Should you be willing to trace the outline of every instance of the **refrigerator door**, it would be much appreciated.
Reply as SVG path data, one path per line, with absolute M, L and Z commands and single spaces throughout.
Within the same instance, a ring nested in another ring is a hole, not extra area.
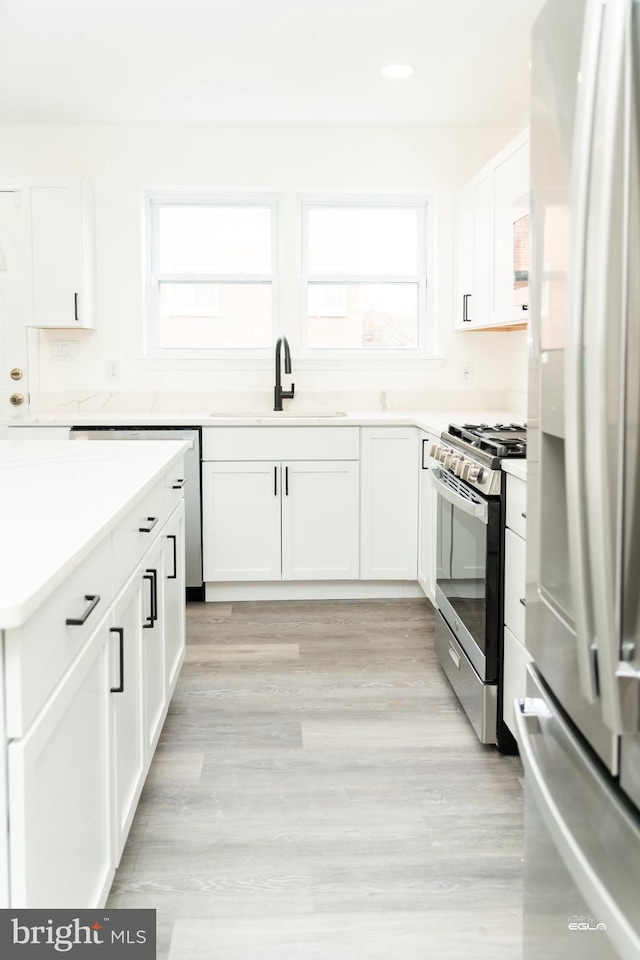
M 597 695 L 594 654 L 586 502 L 587 473 L 584 446 L 585 424 L 577 390 L 581 393 L 583 280 L 593 268 L 593 243 L 588 242 L 589 193 L 599 62 L 605 37 L 602 0 L 549 0 L 534 27 L 532 42 L 531 157 L 532 203 L 532 288 L 528 436 L 528 511 L 530 515 L 527 550 L 527 645 L 543 676 L 575 722 L 610 769 L 615 771 L 618 757 L 615 736 L 603 723 Z M 565 366 L 569 380 L 565 391 Z
M 534 667 L 528 666 L 527 699 L 513 704 L 525 777 L 524 960 L 639 960 L 640 947 L 640 825 L 636 811 L 631 812 L 592 754 L 577 737 Z
M 626 404 L 623 560 L 622 654 L 635 677 L 626 693 L 630 701 L 627 708 L 638 717 L 638 673 L 640 669 L 640 521 L 640 375 L 640 270 L 636 267 L 640 262 L 640 134 L 638 121 L 640 106 L 640 1 L 633 4 L 631 28 L 629 33 L 627 82 L 630 102 L 628 135 L 628 205 L 627 264 L 636 266 L 628 270 L 627 278 L 626 381 Z M 632 731 L 622 737 L 620 752 L 620 782 L 625 791 L 640 809 L 640 733 Z

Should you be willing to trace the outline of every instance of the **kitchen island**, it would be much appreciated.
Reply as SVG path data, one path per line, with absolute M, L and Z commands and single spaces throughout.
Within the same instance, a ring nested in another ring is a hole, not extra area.
M 0 665 L 0 907 L 95 907 L 105 903 L 184 656 L 184 549 L 183 458 L 188 444 L 173 442 L 115 442 L 107 445 L 17 441 L 0 445 L 0 625 L 2 649 Z

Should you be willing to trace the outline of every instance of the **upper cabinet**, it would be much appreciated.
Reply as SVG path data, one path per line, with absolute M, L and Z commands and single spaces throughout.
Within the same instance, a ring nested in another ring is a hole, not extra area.
M 94 237 L 95 232 L 92 189 L 86 182 L 77 180 L 44 180 L 30 183 L 27 189 L 30 227 L 32 271 L 31 286 L 31 305 L 27 325 L 36 327 L 71 328 L 95 328 Z
M 455 312 L 455 329 L 473 329 L 519 325 L 527 321 L 529 244 L 529 137 L 526 129 L 487 164 L 459 194 L 457 202 L 457 274 Z

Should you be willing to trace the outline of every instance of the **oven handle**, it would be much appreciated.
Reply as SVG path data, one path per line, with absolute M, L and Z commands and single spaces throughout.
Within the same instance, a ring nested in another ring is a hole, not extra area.
M 481 520 L 484 524 L 488 524 L 488 510 L 486 501 L 479 503 L 470 501 L 465 498 L 458 495 L 439 478 L 444 474 L 441 468 L 434 467 L 430 472 L 432 482 L 437 493 L 445 499 L 464 512 Z

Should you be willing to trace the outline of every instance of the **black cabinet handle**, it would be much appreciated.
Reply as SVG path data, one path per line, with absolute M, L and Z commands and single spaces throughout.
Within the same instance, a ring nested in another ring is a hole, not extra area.
M 148 533 L 154 528 L 158 521 L 158 517 L 147 517 L 148 526 L 139 526 L 139 532 Z
M 289 494 L 289 470 L 287 465 L 285 468 L 285 495 L 288 496 Z
M 527 515 L 526 512 L 522 512 L 521 515 L 522 518 L 526 519 Z
M 177 535 L 167 535 L 167 539 L 172 540 L 173 550 L 173 574 L 167 576 L 167 579 L 177 579 Z
M 74 294 L 74 314 L 75 322 L 79 324 L 79 318 L 78 303 L 79 295 L 76 291 Z
M 468 302 L 472 294 L 463 294 L 463 316 L 462 318 L 463 322 L 470 322 L 470 319 L 468 315 Z
M 110 628 L 109 633 L 117 633 L 119 636 L 119 661 L 120 681 L 119 686 L 110 688 L 110 692 L 115 693 L 120 693 L 124 692 L 124 629 L 118 627 L 114 628 Z
M 157 570 L 153 569 L 146 569 L 143 579 L 148 580 L 150 584 L 150 614 L 147 618 L 147 622 L 143 624 L 143 628 L 152 628 L 157 620 Z
M 519 602 L 524 606 L 526 606 L 526 599 L 524 598 L 520 598 Z
M 428 467 L 425 461 L 425 457 L 426 445 L 431 441 L 428 439 L 422 439 L 422 462 L 421 466 L 423 470 L 428 468 Z
M 277 496 L 277 474 L 278 470 L 277 466 L 274 466 L 274 496 Z
M 84 599 L 90 604 L 80 618 L 66 618 L 66 625 L 83 625 L 100 601 L 100 595 L 85 595 Z
M 172 489 L 183 489 L 186 483 L 186 479 L 184 478 L 180 478 L 182 479 L 177 479 L 172 485 Z

